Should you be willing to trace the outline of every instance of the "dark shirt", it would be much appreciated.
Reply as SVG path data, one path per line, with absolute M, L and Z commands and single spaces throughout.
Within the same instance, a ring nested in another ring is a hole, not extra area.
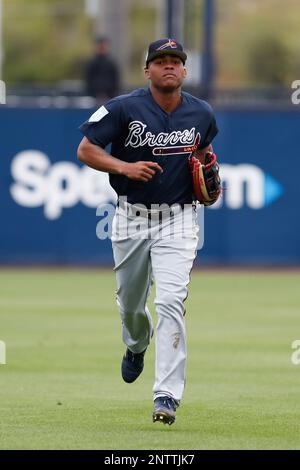
M 173 112 L 168 113 L 161 108 L 153 98 L 150 89 L 138 89 L 127 95 L 120 96 L 109 101 L 91 116 L 89 120 L 81 125 L 80 129 L 91 142 L 103 148 L 112 142 L 111 151 L 112 155 L 126 162 L 151 161 L 157 162 L 163 169 L 163 173 L 157 172 L 149 182 L 134 181 L 122 175 L 110 174 L 110 183 L 119 196 L 127 196 L 128 202 L 145 204 L 148 208 L 152 204 L 190 204 L 193 200 L 191 174 L 189 168 L 188 159 L 191 154 L 191 147 L 200 140 L 200 149 L 208 146 L 218 132 L 214 115 L 210 104 L 182 91 L 182 102 Z
M 87 63 L 85 75 L 86 89 L 87 94 L 94 97 L 102 97 L 111 98 L 117 95 L 119 86 L 119 76 L 118 69 L 116 65 L 113 61 L 108 55 L 101 54 L 97 54 Z

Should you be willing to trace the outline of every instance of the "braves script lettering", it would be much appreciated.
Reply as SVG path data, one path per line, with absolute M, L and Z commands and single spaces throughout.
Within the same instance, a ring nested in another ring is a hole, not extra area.
M 147 125 L 139 121 L 132 121 L 129 125 L 129 133 L 125 142 L 126 147 L 130 146 L 134 148 L 141 147 L 147 145 L 151 147 L 162 147 L 168 145 L 174 145 L 179 143 L 183 145 L 193 145 L 195 141 L 195 127 L 189 130 L 177 131 L 173 131 L 170 133 L 161 132 L 156 135 L 148 131 L 146 131 Z M 198 132 L 197 136 L 200 141 L 200 135 Z

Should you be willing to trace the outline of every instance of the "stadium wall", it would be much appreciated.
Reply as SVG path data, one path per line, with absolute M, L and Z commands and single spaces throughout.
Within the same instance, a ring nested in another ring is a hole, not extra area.
M 91 115 L 91 110 L 73 109 L 37 109 L 0 107 L 1 145 L 0 174 L 0 202 L 1 220 L 0 243 L 0 264 L 55 264 L 112 265 L 111 240 L 100 240 L 96 235 L 96 228 L 102 217 L 96 213 L 97 205 L 116 202 L 115 193 L 109 186 L 107 175 L 84 167 L 77 161 L 76 150 L 81 138 L 78 126 Z M 299 186 L 297 181 L 300 170 L 298 131 L 300 122 L 298 110 L 266 111 L 217 110 L 216 115 L 220 131 L 213 145 L 221 163 L 221 175 L 226 188 L 219 204 L 205 210 L 205 232 L 204 247 L 198 253 L 197 261 L 198 265 L 300 265 L 300 221 L 298 204 Z

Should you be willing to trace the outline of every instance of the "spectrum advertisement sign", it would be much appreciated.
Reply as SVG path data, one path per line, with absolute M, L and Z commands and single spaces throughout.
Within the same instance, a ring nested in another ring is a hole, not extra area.
M 91 111 L 70 109 L 60 110 L 49 110 L 7 109 L 3 107 L 0 111 L 1 139 L 0 182 L 1 231 L 0 236 L 0 263 L 112 264 L 110 240 L 100 240 L 95 233 L 99 217 L 95 209 L 101 204 L 116 203 L 116 194 L 109 185 L 107 175 L 82 166 L 76 159 L 76 151 L 81 135 L 78 129 L 79 124 L 91 115 Z M 273 113 L 269 112 L 248 112 L 228 111 L 216 113 L 220 132 L 215 142 L 214 148 L 221 163 L 220 173 L 225 189 L 223 196 L 215 205 L 205 210 L 204 245 L 197 258 L 198 264 L 300 264 L 300 249 L 298 244 L 300 225 L 297 206 L 297 189 L 291 185 L 291 176 L 285 169 L 286 148 L 289 148 L 289 160 L 294 157 L 293 172 L 298 175 L 300 164 L 297 158 L 297 127 L 299 116 L 296 112 Z

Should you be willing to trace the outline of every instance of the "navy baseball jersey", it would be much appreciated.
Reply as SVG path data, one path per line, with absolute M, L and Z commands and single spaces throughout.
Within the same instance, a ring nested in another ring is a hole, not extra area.
M 91 116 L 89 120 L 81 125 L 80 129 L 90 142 L 104 148 L 111 143 L 111 154 L 118 159 L 131 163 L 139 161 L 155 161 L 163 168 L 163 173 L 159 172 L 148 182 L 135 181 L 121 175 L 109 174 L 110 183 L 119 196 L 126 196 L 129 203 L 141 203 L 149 207 L 153 204 L 190 204 L 193 200 L 191 175 L 188 164 L 188 158 L 192 152 L 191 148 L 199 143 L 200 149 L 208 146 L 218 132 L 214 115 L 209 104 L 185 92 L 182 92 L 182 102 L 173 112 L 169 113 L 163 110 L 153 98 L 150 89 L 138 89 L 127 95 L 120 96 L 111 100 L 101 107 Z

